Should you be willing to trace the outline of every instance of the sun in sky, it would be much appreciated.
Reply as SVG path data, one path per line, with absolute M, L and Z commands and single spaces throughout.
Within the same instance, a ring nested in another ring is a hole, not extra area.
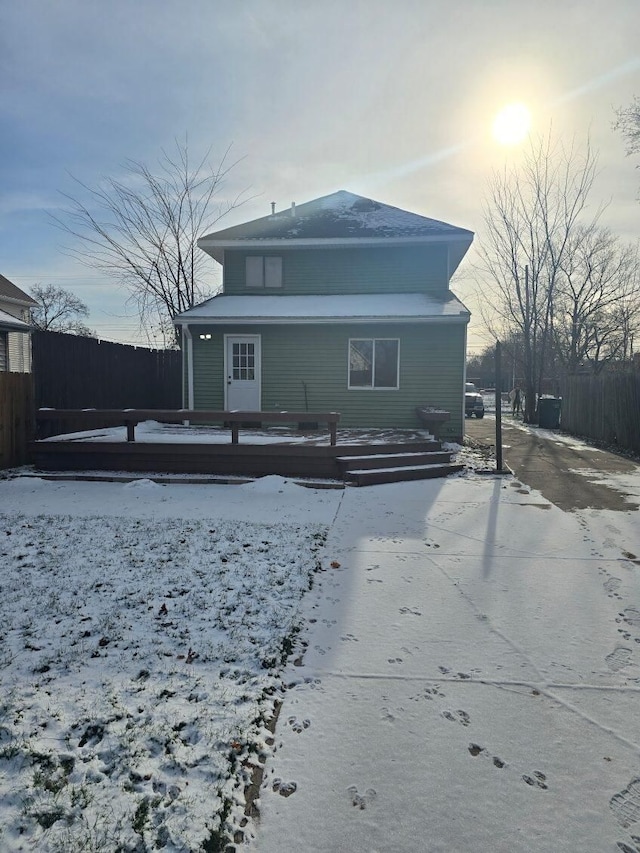
M 493 122 L 492 131 L 494 139 L 502 145 L 514 145 L 523 141 L 529 132 L 531 125 L 531 113 L 524 103 L 517 102 L 505 105 L 498 113 Z

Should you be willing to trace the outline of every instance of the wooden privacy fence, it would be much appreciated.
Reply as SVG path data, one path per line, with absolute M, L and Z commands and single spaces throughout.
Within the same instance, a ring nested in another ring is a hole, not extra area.
M 593 376 L 568 376 L 562 382 L 562 404 L 561 425 L 564 430 L 640 454 L 640 371 L 634 369 L 622 372 L 610 372 Z
M 176 350 L 153 350 L 55 332 L 38 332 L 32 335 L 35 407 L 116 409 L 133 407 L 140 408 L 178 408 L 181 404 L 181 353 Z
M 34 429 L 33 414 L 33 376 L 29 374 L 0 372 L 0 469 L 21 465 L 27 463 L 27 443 L 32 438 Z

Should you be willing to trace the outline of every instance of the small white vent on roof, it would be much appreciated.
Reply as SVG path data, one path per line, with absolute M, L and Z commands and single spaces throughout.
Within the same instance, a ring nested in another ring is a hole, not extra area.
M 292 202 L 291 207 L 291 216 L 294 217 L 296 216 L 296 203 L 294 202 Z
M 271 202 L 271 214 L 274 215 L 275 213 L 276 202 Z

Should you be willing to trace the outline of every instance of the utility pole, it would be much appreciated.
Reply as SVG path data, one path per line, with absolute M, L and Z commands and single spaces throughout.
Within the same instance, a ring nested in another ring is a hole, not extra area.
M 501 343 L 497 340 L 495 350 L 495 402 L 496 412 L 495 416 L 496 426 L 496 469 L 499 473 L 503 471 L 502 441 L 502 426 L 501 419 L 502 399 L 501 386 L 502 382 L 501 367 Z

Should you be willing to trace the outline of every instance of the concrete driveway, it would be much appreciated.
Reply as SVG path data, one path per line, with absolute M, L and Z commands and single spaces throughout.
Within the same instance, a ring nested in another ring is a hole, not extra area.
M 589 508 L 621 511 L 638 510 L 638 499 L 628 499 L 625 492 L 606 482 L 607 475 L 632 475 L 640 470 L 638 464 L 620 455 L 576 442 L 556 431 L 525 427 L 521 421 L 514 422 L 512 416 L 503 416 L 503 460 L 519 479 L 538 490 L 550 501 L 563 510 L 570 511 Z M 472 418 L 465 421 L 466 436 L 481 445 L 489 446 L 496 450 L 496 425 L 493 416 L 479 420 Z

